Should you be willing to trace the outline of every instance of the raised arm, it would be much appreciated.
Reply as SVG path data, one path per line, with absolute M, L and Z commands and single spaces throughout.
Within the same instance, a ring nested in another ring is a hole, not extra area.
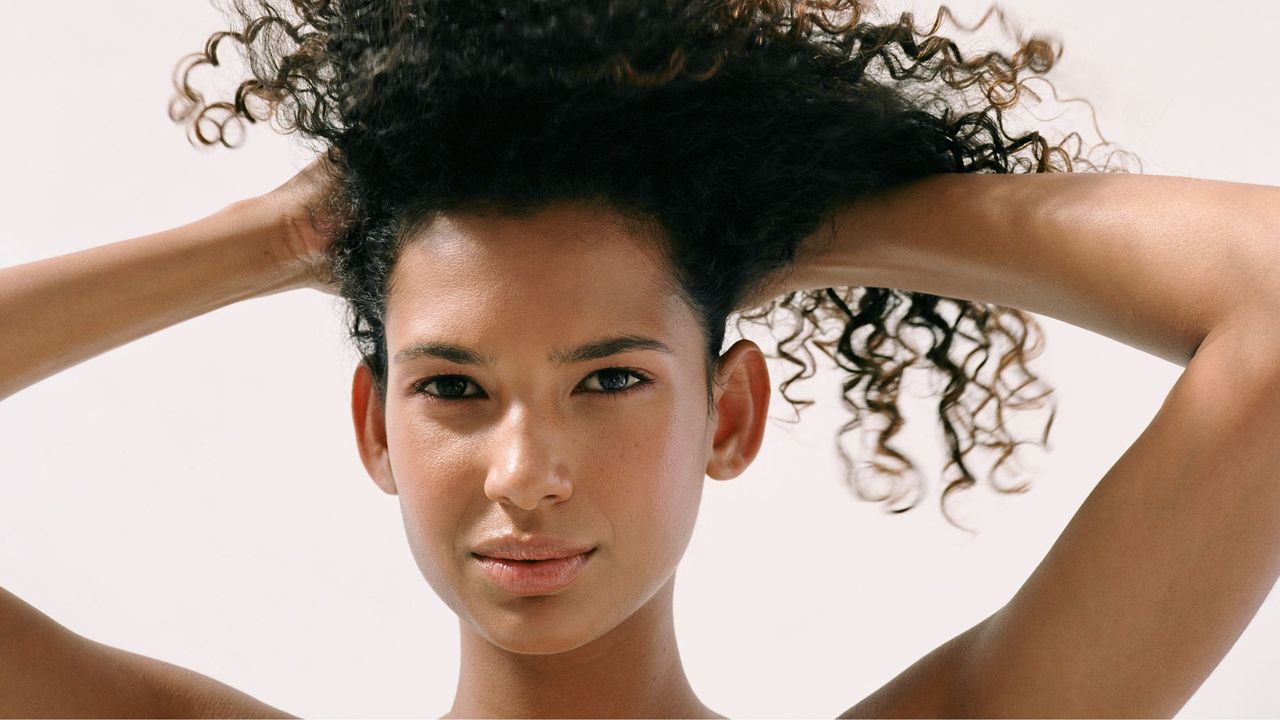
M 69 367 L 138 338 L 237 301 L 303 286 L 303 277 L 280 262 L 285 252 L 277 250 L 277 225 L 269 210 L 256 201 L 244 201 L 180 227 L 0 270 L 0 336 L 6 351 L 0 354 L 0 400 Z
M 1232 315 L 1259 309 L 1269 314 L 1280 301 L 1280 187 L 1176 177 L 1117 174 L 1042 173 L 1034 174 L 940 174 L 845 208 L 833 217 L 833 234 L 818 233 L 803 251 L 790 289 L 837 287 L 889 287 L 1011 307 L 1047 315 L 1096 332 L 1185 367 L 1205 336 Z
M 307 286 L 333 293 L 324 276 L 323 251 L 328 242 L 328 215 L 308 210 L 319 205 L 328 183 L 321 160 L 316 160 L 270 193 L 237 202 L 204 218 L 172 229 L 0 270 L 0 339 L 6 352 L 0 353 L 0 401 L 36 382 L 104 352 L 164 328 L 238 301 Z
M 1196 691 L 1248 625 L 1280 574 L 1280 345 L 1280 188 L 1159 176 L 1064 175 L 942 175 L 910 185 L 840 213 L 832 243 L 809 248 L 797 277 L 799 287 L 856 286 L 893 287 L 1009 306 L 1053 316 L 1183 365 L 1186 369 L 1145 431 L 1102 478 L 1033 574 L 1002 609 L 924 658 L 842 716 L 1043 717 L 1172 717 Z
M 291 198 L 297 200 L 301 174 L 272 193 L 234 204 L 207 217 L 171 230 L 0 270 L 0 398 L 4 398 L 41 379 L 136 338 L 233 302 L 297 287 L 318 286 L 314 262 L 299 259 L 298 246 L 319 241 L 291 219 Z M 0 588 L 0 717 L 292 717 L 231 687 L 187 669 L 102 644 L 76 634 L 11 593 Z

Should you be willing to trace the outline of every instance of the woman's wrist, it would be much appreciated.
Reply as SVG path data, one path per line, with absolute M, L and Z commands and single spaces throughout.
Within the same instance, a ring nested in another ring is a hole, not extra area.
M 164 328 L 233 303 L 307 285 L 304 276 L 280 246 L 278 227 L 267 208 L 253 202 L 236 203 L 184 226 L 0 270 L 0 341 L 15 351 L 0 355 L 0 399 L 87 359 Z
M 282 291 L 312 286 L 312 280 L 307 258 L 292 240 L 290 230 L 291 221 L 277 202 L 267 195 L 238 200 L 205 219 L 220 226 L 219 233 L 225 235 L 230 243 L 228 249 L 241 255 L 247 260 L 245 277 L 251 281 L 258 291 L 255 295 L 267 295 Z
M 272 191 L 237 203 L 253 225 L 264 234 L 281 271 L 295 287 L 309 287 L 336 295 L 340 290 L 330 273 L 329 249 L 335 237 L 342 229 L 338 207 L 344 200 L 333 190 L 337 175 L 322 155 Z
M 788 265 L 771 273 L 762 280 L 749 296 L 739 304 L 743 309 L 763 306 L 790 293 L 830 288 L 861 287 L 872 285 L 872 275 L 868 272 L 871 239 L 884 234 L 884 229 L 875 226 L 877 198 L 866 198 L 841 208 L 826 219 L 797 246 L 794 258 Z

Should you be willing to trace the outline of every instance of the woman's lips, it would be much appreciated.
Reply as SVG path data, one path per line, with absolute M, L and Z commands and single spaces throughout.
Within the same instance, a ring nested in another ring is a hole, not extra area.
M 588 552 L 564 558 L 534 561 L 518 561 L 473 554 L 486 577 L 498 587 L 515 594 L 547 594 L 563 588 L 573 581 L 594 556 L 595 548 Z

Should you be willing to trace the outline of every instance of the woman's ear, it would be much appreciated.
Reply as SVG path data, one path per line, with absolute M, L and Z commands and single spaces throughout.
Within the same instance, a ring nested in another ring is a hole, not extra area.
M 713 401 L 715 409 L 715 427 L 709 441 L 706 474 L 714 479 L 723 480 L 732 479 L 745 470 L 757 455 L 762 443 L 769 405 L 771 385 L 764 355 L 754 342 L 743 339 L 736 342 L 718 360 L 714 378 Z
M 385 409 L 377 394 L 372 373 L 366 361 L 362 361 L 355 370 L 352 388 L 352 414 L 358 448 L 363 463 L 371 478 L 385 493 L 395 495 L 397 491 L 390 464 L 386 438 Z

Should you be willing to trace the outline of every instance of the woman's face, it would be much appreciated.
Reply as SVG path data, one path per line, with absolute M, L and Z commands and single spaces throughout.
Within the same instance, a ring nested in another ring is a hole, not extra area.
M 526 218 L 456 216 L 438 220 L 407 244 L 397 262 L 387 301 L 386 334 L 389 365 L 384 427 L 369 391 L 368 369 L 358 369 L 353 404 L 364 462 L 382 489 L 399 496 L 407 537 L 419 568 L 438 596 L 491 642 L 516 653 L 549 653 L 570 650 L 607 632 L 644 605 L 673 575 L 693 530 L 706 474 L 731 477 L 743 470 L 758 449 L 768 395 L 767 373 L 759 416 L 744 423 L 734 404 L 727 423 L 707 414 L 704 338 L 692 310 L 671 291 L 665 271 L 645 239 L 629 231 L 607 211 L 583 205 L 560 205 Z M 549 536 L 596 549 L 579 575 L 564 588 L 545 594 L 513 593 L 490 580 L 474 553 L 478 542 L 508 534 Z M 752 343 L 735 345 L 735 377 L 755 373 L 748 401 L 759 402 L 763 358 Z M 634 341 L 593 353 L 574 352 L 618 337 Z

